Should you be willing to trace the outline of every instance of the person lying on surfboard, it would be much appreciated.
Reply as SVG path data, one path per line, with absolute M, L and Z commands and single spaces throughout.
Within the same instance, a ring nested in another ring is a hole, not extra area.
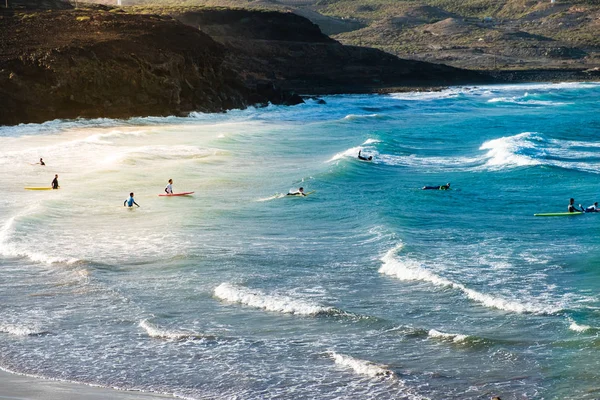
M 53 180 L 51 184 L 53 190 L 54 189 L 59 189 L 60 187 L 58 181 L 58 174 L 55 174 L 55 178 Z
M 174 180 L 170 179 L 168 180 L 168 184 L 165 189 L 165 193 L 168 194 L 173 194 L 173 189 L 172 187 L 173 181 Z
M 134 198 L 134 194 L 132 191 L 130 194 L 130 197 L 124 201 L 124 206 L 133 207 L 134 203 L 137 207 L 141 207 L 135 202 Z
M 296 191 L 290 191 L 286 194 L 289 196 L 299 195 L 306 196 L 305 192 L 304 194 L 304 189 L 305 188 L 301 187 Z
M 595 202 L 594 204 L 584 209 L 581 205 L 580 203 L 579 206 L 581 210 L 582 211 L 587 213 L 592 212 L 600 212 L 600 211 L 598 208 L 598 202 Z
M 361 160 L 368 161 L 372 161 L 373 157 L 371 156 L 366 157 L 361 155 L 361 150 L 359 150 L 358 154 L 358 158 Z
M 425 186 L 421 189 L 424 190 L 450 190 L 450 183 L 445 184 L 447 185 L 435 186 Z

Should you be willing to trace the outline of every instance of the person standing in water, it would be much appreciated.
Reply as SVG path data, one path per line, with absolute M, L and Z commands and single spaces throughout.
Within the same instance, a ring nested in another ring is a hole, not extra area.
M 168 185 L 164 188 L 166 194 L 173 194 L 173 187 L 172 189 L 173 180 L 171 179 L 168 180 Z
M 296 191 L 291 191 L 286 194 L 289 196 L 294 196 L 299 195 L 306 196 L 305 192 L 304 194 L 304 189 L 305 188 L 301 187 Z
M 570 198 L 569 204 L 568 207 L 568 212 L 571 213 L 576 212 L 580 212 L 582 211 L 578 210 L 577 209 L 574 205 L 575 200 L 573 199 L 575 198 Z
M 135 202 L 134 198 L 134 194 L 132 191 L 130 194 L 130 197 L 124 201 L 124 206 L 131 207 L 133 207 L 134 203 L 137 207 L 141 207 Z
M 53 190 L 54 189 L 59 189 L 60 187 L 58 181 L 58 174 L 55 174 L 55 178 L 53 180 L 51 184 Z

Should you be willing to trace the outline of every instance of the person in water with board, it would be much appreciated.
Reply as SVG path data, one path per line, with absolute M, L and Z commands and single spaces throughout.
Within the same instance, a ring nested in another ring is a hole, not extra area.
M 575 198 L 570 198 L 570 199 L 568 207 L 568 212 L 570 213 L 577 212 L 581 212 L 581 211 L 577 209 L 574 205 L 575 200 L 573 199 Z
M 53 190 L 54 189 L 59 189 L 60 187 L 58 181 L 58 174 L 55 174 L 55 178 L 53 180 L 51 184 Z
M 137 207 L 141 207 L 135 202 L 134 198 L 134 194 L 132 191 L 130 194 L 130 197 L 124 201 L 124 206 L 131 207 L 133 207 L 134 203 Z
M 581 205 L 580 203 L 579 206 L 582 212 L 590 213 L 591 212 L 600 212 L 600 211 L 598 208 L 598 202 L 595 202 L 594 204 L 584 209 Z
M 358 158 L 361 160 L 368 161 L 372 161 L 373 157 L 371 156 L 366 157 L 361 155 L 361 150 L 359 150 L 358 154 Z
M 173 180 L 171 179 L 168 180 L 168 184 L 165 188 L 165 193 L 168 194 L 173 194 L 173 187 L 172 189 Z
M 41 166 L 45 166 L 45 163 L 42 158 L 40 158 L 39 163 Z
M 291 191 L 287 193 L 287 196 L 296 196 L 300 195 L 302 196 L 306 196 L 305 192 L 304 194 L 304 189 L 305 188 L 301 187 L 296 191 Z
M 425 186 L 421 189 L 424 190 L 450 190 L 450 183 L 445 184 L 447 185 L 433 186 Z

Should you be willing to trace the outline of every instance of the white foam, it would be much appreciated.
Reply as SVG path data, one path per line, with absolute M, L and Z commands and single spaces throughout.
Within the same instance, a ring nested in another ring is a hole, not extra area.
M 570 319 L 570 322 L 569 329 L 573 331 L 581 333 L 590 330 L 594 329 L 590 326 L 589 325 L 577 324 L 574 320 Z
M 207 337 L 198 333 L 190 332 L 178 331 L 164 330 L 153 324 L 152 324 L 145 319 L 139 322 L 139 326 L 144 329 L 149 336 L 155 338 L 167 339 L 172 340 L 176 340 L 200 338 Z
M 524 132 L 513 136 L 503 137 L 485 142 L 481 145 L 480 150 L 488 150 L 486 157 L 487 159 L 486 166 L 491 167 L 518 166 L 537 165 L 541 163 L 540 161 L 525 155 L 518 154 L 525 149 L 538 149 L 533 140 L 538 140 L 539 136 L 533 132 Z
M 284 194 L 278 193 L 271 196 L 264 198 L 260 198 L 255 201 L 259 202 L 263 202 L 282 198 L 287 196 Z
M 384 116 L 380 114 L 373 114 L 363 115 L 349 114 L 344 117 L 344 120 L 348 120 L 350 121 L 364 119 L 377 119 L 384 118 Z
M 363 144 L 364 145 L 372 144 L 377 143 L 381 143 L 381 141 L 377 139 L 374 139 L 370 138 L 366 140 Z
M 33 328 L 24 326 L 5 324 L 0 326 L 0 332 L 9 334 L 17 336 L 31 336 L 38 335 L 42 334 L 46 332 L 38 328 Z
M 259 290 L 255 290 L 227 283 L 222 283 L 214 289 L 214 295 L 219 299 L 233 303 L 237 303 L 269 311 L 309 316 L 335 312 L 335 309 L 331 307 L 325 307 L 314 303 L 299 299 L 295 299 L 287 296 L 266 294 Z
M 358 147 L 353 147 L 346 150 L 344 152 L 338 153 L 326 162 L 331 162 L 336 161 L 345 157 L 357 158 L 359 150 L 363 149 L 362 148 L 361 146 L 356 146 Z
M 379 270 L 380 273 L 388 275 L 404 281 L 422 281 L 431 283 L 437 286 L 449 287 L 460 291 L 464 293 L 466 297 L 487 307 L 518 313 L 551 314 L 558 312 L 560 308 L 556 307 L 527 303 L 522 303 L 518 301 L 509 300 L 476 291 L 468 288 L 464 285 L 442 277 L 426 269 L 417 261 L 408 259 L 400 260 L 393 257 L 403 248 L 402 244 L 400 244 L 387 252 L 382 258 L 383 264 Z
M 437 338 L 446 340 L 450 340 L 456 343 L 459 343 L 464 341 L 470 336 L 462 334 L 446 333 L 433 329 L 431 329 L 428 333 L 429 336 L 433 338 Z
M 331 351 L 329 353 L 335 363 L 345 368 L 353 370 L 355 373 L 373 378 L 391 378 L 395 376 L 393 372 L 384 365 L 379 365 L 369 361 L 359 359 Z
M 514 96 L 512 97 L 499 97 L 493 98 L 488 100 L 488 103 L 505 103 L 521 105 L 528 105 L 551 106 L 560 106 L 569 104 L 570 103 L 547 101 L 549 100 L 543 100 L 525 99 L 526 96 L 521 97 L 519 96 Z

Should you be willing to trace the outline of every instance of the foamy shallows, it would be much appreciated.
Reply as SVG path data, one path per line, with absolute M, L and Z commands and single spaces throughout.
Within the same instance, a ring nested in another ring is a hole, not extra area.
M 227 283 L 222 283 L 214 289 L 214 293 L 215 297 L 228 302 L 241 304 L 273 312 L 286 313 L 307 316 L 313 316 L 336 313 L 338 312 L 335 308 L 322 306 L 302 299 L 297 299 L 283 295 L 279 295 L 267 294 L 259 290 L 248 288 Z
M 395 373 L 386 367 L 387 366 L 377 364 L 369 361 L 359 359 L 346 355 L 341 354 L 331 351 L 329 354 L 337 364 L 345 368 L 349 369 L 358 374 L 373 378 L 391 378 L 395 377 Z
M 535 213 L 564 211 L 571 197 L 586 207 L 597 201 L 600 167 L 600 83 L 453 86 L 442 91 L 383 95 L 338 95 L 292 107 L 273 105 L 215 114 L 194 112 L 187 116 L 57 121 L 0 128 L 0 369 L 38 377 L 164 394 L 189 399 L 408 399 L 473 400 L 487 398 L 590 398 L 600 380 L 596 337 L 600 327 L 598 214 L 550 218 L 533 217 Z M 287 189 L 301 186 L 319 190 L 309 201 L 282 199 Z M 176 192 L 195 191 L 194 197 L 159 197 L 170 178 Z M 57 173 L 61 190 L 32 191 L 24 187 L 47 187 Z M 140 208 L 129 209 L 122 204 L 132 191 Z M 451 182 L 451 191 L 420 189 Z M 372 164 L 358 160 L 358 151 L 374 160 Z

